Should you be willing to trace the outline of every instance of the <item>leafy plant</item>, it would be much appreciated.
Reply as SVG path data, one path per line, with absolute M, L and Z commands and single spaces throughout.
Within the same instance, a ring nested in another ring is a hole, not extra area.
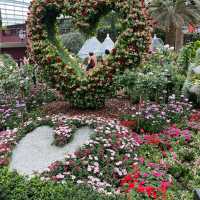
M 177 68 L 172 65 L 166 65 L 163 67 L 161 66 L 154 68 L 154 66 L 149 66 L 145 68 L 144 72 L 138 72 L 133 70 L 129 70 L 127 71 L 123 74 L 117 76 L 116 79 L 116 84 L 119 88 L 123 88 L 124 89 L 126 94 L 130 97 L 133 103 L 137 103 L 141 100 L 147 100 L 159 102 L 167 102 L 168 97 L 173 94 L 177 95 L 175 96 L 180 96 L 185 79 L 184 75 L 179 74 Z
M 177 62 L 179 67 L 185 75 L 187 73 L 189 66 L 194 60 L 194 57 L 195 59 L 197 49 L 199 49 L 200 47 L 200 41 L 197 41 L 186 45 L 182 48 L 178 57 L 178 58 Z
M 90 200 L 125 200 L 124 196 L 106 196 L 98 193 L 87 187 L 80 185 L 76 186 L 69 181 L 62 184 L 58 184 L 54 182 L 50 181 L 43 181 L 37 177 L 29 180 L 26 178 L 17 174 L 16 172 L 11 172 L 6 168 L 0 168 L 0 184 L 2 189 L 0 195 L 1 193 L 1 200 L 67 200 L 65 199 L 74 200 L 81 200 L 85 199 Z
M 70 32 L 61 36 L 62 37 L 62 41 L 65 48 L 69 50 L 71 52 L 75 54 L 79 53 L 78 52 L 81 48 L 84 43 L 85 39 L 83 35 L 81 33 L 77 32 Z

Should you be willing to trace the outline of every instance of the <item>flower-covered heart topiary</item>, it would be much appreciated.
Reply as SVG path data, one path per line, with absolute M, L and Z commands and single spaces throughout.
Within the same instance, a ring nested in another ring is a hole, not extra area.
M 67 99 L 75 106 L 81 108 L 96 108 L 101 107 L 104 105 L 106 97 L 110 92 L 114 74 L 118 71 L 122 71 L 128 68 L 137 67 L 140 63 L 144 54 L 148 51 L 150 38 L 149 37 L 149 28 L 144 16 L 143 15 L 140 0 L 70 0 L 33 0 L 31 4 L 30 9 L 27 26 L 28 26 L 28 40 L 30 53 L 36 63 L 42 67 L 46 80 L 52 85 L 64 94 Z M 99 19 L 111 10 L 118 12 L 122 23 L 123 31 L 119 36 L 115 47 L 108 59 L 104 64 L 99 65 L 86 74 L 82 68 L 81 64 L 66 50 L 63 47 L 58 36 L 58 30 L 56 24 L 56 18 L 63 15 L 72 16 L 74 19 L 75 25 L 83 31 L 90 32 L 94 30 Z

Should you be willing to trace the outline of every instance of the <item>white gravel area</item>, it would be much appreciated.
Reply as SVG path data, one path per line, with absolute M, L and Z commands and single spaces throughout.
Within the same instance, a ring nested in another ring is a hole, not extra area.
M 37 128 L 33 131 L 25 136 L 19 143 L 13 151 L 10 166 L 10 170 L 15 170 L 19 173 L 25 175 L 33 175 L 34 172 L 41 172 L 47 169 L 48 166 L 53 162 L 59 160 L 63 160 L 66 155 L 73 153 L 76 151 L 84 144 L 90 139 L 90 137 L 94 132 L 94 130 L 87 127 L 82 127 L 74 134 L 74 138 L 72 142 L 68 144 L 63 147 L 59 147 L 52 145 L 53 141 L 53 129 L 47 126 L 42 126 Z

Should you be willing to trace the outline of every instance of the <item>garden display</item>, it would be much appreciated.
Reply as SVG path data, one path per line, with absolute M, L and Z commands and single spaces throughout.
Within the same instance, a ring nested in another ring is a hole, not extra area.
M 98 1 L 70 1 L 62 1 L 58 0 L 50 1 L 49 0 L 43 1 L 37 1 L 32 1 L 27 23 L 28 31 L 29 51 L 35 62 L 42 67 L 46 80 L 51 83 L 51 85 L 63 93 L 63 94 L 75 107 L 84 108 L 98 108 L 104 106 L 105 100 L 111 89 L 114 75 L 118 71 L 123 71 L 128 68 L 136 68 L 141 62 L 148 50 L 150 43 L 149 32 L 150 28 L 142 12 L 140 0 L 128 1 L 117 1 L 117 2 L 108 0 Z M 70 54 L 70 52 L 64 49 L 57 35 L 56 19 L 61 15 L 71 15 L 74 19 L 74 24 L 83 30 L 93 31 L 100 17 L 112 10 L 116 10 L 119 14 L 124 28 L 117 40 L 117 43 L 110 56 L 106 64 L 101 64 L 97 67 L 91 73 L 87 74 L 83 71 L 81 65 L 75 57 Z
M 200 89 L 199 85 L 200 75 L 199 57 L 200 59 L 199 41 L 187 45 L 179 52 L 174 51 L 173 47 L 166 45 L 152 52 L 150 47 L 151 29 L 148 16 L 142 3 L 138 0 L 38 0 L 33 0 L 30 5 L 27 23 L 28 49 L 29 64 L 23 64 L 19 67 L 11 57 L 5 54 L 0 55 L 0 200 L 151 200 L 192 200 L 198 196 L 200 185 L 200 118 L 199 101 Z M 78 52 L 77 40 L 70 41 L 66 34 L 64 39 L 76 44 L 72 49 L 65 49 L 59 34 L 59 19 L 70 16 L 71 30 L 81 38 L 93 36 L 99 23 L 117 14 L 113 19 L 118 20 L 116 30 L 120 29 L 114 49 L 100 62 L 92 69 L 86 72 L 80 60 L 74 53 Z

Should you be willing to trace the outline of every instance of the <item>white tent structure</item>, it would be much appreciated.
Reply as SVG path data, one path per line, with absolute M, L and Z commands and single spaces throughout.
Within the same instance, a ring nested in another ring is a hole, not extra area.
M 102 55 L 101 54 L 101 47 L 102 45 L 96 37 L 92 37 L 91 39 L 86 40 L 86 41 L 78 53 L 78 56 L 82 59 L 86 59 L 84 58 L 88 57 L 89 52 L 93 52 L 94 53 L 98 56 Z
M 107 36 L 101 46 L 101 54 L 104 55 L 105 54 L 105 50 L 107 50 L 111 51 L 114 47 L 115 44 L 114 43 L 110 37 L 108 33 Z
M 151 47 L 153 51 L 160 50 L 162 50 L 164 47 L 164 43 L 161 39 L 156 36 L 156 34 L 155 34 L 152 40 L 152 42 Z

